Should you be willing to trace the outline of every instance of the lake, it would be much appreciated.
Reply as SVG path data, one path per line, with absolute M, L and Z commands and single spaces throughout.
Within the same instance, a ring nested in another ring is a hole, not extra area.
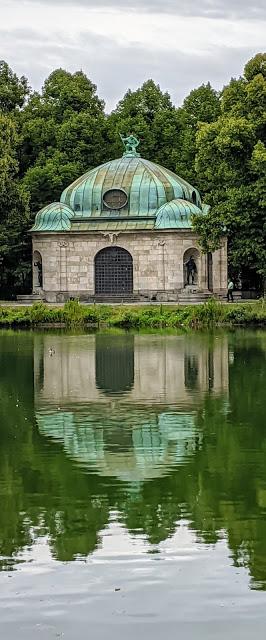
M 165 640 L 176 637 L 186 640 L 265 638 L 266 612 L 266 331 L 241 329 L 227 332 L 217 330 L 207 333 L 125 333 L 117 331 L 104 333 L 30 332 L 0 331 L 0 635 L 5 640 L 45 640 L 63 637 L 67 640 L 125 640 L 142 639 Z

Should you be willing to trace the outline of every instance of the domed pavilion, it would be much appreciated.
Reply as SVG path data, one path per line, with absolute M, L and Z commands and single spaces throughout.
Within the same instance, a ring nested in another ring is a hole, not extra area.
M 130 135 L 125 141 L 125 152 L 121 158 L 108 162 L 87 172 L 64 190 L 59 201 L 50 204 L 37 213 L 34 226 L 31 230 L 33 245 L 33 293 L 50 302 L 64 301 L 74 297 L 84 301 L 101 300 L 142 300 L 175 301 L 204 299 L 212 293 L 221 297 L 226 293 L 227 281 L 227 248 L 226 237 L 222 239 L 220 248 L 211 254 L 206 255 L 201 252 L 197 236 L 192 227 L 193 216 L 204 215 L 209 206 L 202 204 L 199 192 L 187 182 L 169 170 L 141 157 L 137 151 L 138 140 Z

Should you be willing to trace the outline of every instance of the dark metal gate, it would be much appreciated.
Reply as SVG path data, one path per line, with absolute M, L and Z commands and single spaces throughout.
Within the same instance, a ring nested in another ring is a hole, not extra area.
M 95 294 L 108 295 L 116 295 L 118 296 L 129 295 L 133 293 L 133 263 L 132 256 L 125 249 L 118 247 L 110 247 L 100 251 L 95 258 Z

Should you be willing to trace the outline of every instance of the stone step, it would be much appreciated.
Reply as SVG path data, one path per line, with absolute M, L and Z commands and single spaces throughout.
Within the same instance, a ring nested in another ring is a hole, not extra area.
M 202 291 L 197 290 L 197 291 L 190 292 L 192 291 L 184 291 L 178 294 L 178 302 L 187 303 L 187 304 L 194 303 L 205 302 L 214 295 L 210 292 Z
M 17 295 L 17 300 L 18 302 L 27 303 L 37 302 L 42 300 L 39 294 L 24 294 L 26 295 L 19 294 L 21 295 Z
M 104 303 L 108 304 L 119 303 L 131 303 L 140 301 L 140 297 L 136 295 L 128 296 L 106 296 L 97 295 L 93 296 L 90 296 L 86 301 L 86 302 L 93 303 Z

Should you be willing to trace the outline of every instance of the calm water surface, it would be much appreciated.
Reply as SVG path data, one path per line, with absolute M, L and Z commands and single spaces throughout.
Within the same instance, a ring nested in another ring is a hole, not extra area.
M 50 639 L 54 638 L 106 640 L 161 639 L 266 638 L 266 332 L 240 330 L 230 333 L 171 335 L 30 333 L 3 331 L 0 335 L 0 636 L 7 640 Z

